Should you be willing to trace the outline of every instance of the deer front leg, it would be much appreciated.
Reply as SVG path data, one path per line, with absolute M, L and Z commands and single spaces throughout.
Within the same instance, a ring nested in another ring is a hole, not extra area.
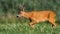
M 33 20 L 30 24 L 30 25 L 33 29 L 36 22 L 34 21 Z

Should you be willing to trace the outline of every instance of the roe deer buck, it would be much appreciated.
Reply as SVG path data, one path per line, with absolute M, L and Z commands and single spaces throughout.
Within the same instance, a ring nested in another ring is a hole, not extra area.
M 19 10 L 17 17 L 21 17 L 22 16 L 26 18 L 31 19 L 31 21 L 30 25 L 33 29 L 34 25 L 35 24 L 41 22 L 48 21 L 54 26 L 56 26 L 56 22 L 55 24 L 56 18 L 55 20 L 56 13 L 52 11 L 48 10 L 37 11 L 25 12 L 23 8 L 20 8 L 20 12 Z

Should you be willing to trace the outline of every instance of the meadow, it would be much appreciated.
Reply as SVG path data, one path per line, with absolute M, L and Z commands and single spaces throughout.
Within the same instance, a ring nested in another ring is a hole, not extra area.
M 60 0 L 0 0 L 0 34 L 60 34 Z M 17 15 L 19 10 L 18 9 L 20 5 L 21 2 L 23 4 L 24 3 L 25 8 L 27 11 L 38 10 L 51 10 L 55 11 L 57 16 L 56 17 L 56 21 L 57 27 L 53 28 L 51 23 L 47 22 L 40 22 L 36 24 L 35 25 L 33 29 L 30 27 L 29 23 L 30 23 L 29 19 L 27 19 L 23 17 L 17 18 L 16 15 Z
M 60 34 L 60 26 L 59 21 L 55 22 L 57 23 L 57 27 L 53 28 L 52 26 L 53 25 L 48 22 L 41 22 L 34 25 L 36 26 L 32 29 L 29 25 L 30 20 L 29 22 L 29 20 L 23 17 L 19 18 L 15 18 L 17 17 L 11 15 L 10 17 L 5 18 L 4 16 L 0 18 L 0 34 Z

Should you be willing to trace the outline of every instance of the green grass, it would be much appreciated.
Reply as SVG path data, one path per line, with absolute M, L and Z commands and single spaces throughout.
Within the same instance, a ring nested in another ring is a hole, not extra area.
M 51 24 L 47 22 L 43 22 L 42 24 L 42 22 L 34 25 L 36 26 L 32 29 L 29 25 L 30 20 L 29 22 L 29 20 L 22 17 L 23 18 L 17 18 L 14 16 L 9 17 L 5 18 L 4 16 L 2 17 L 0 17 L 0 34 L 60 34 L 60 25 L 58 21 L 57 22 L 57 27 L 54 28 L 50 27 L 53 26 Z

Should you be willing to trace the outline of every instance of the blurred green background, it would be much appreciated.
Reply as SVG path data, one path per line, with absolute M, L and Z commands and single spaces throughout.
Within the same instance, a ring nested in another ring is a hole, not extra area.
M 0 0 L 0 34 L 60 34 L 60 0 Z M 35 25 L 34 29 L 32 29 L 29 25 L 30 21 L 27 19 L 23 17 L 19 18 L 16 18 L 16 14 L 17 15 L 19 10 L 18 9 L 20 6 L 20 4 L 24 4 L 24 6 L 26 11 L 39 10 L 51 10 L 55 12 L 56 12 L 56 21 L 57 27 L 53 28 L 51 26 L 53 25 L 47 22 L 42 23 L 42 22 Z

